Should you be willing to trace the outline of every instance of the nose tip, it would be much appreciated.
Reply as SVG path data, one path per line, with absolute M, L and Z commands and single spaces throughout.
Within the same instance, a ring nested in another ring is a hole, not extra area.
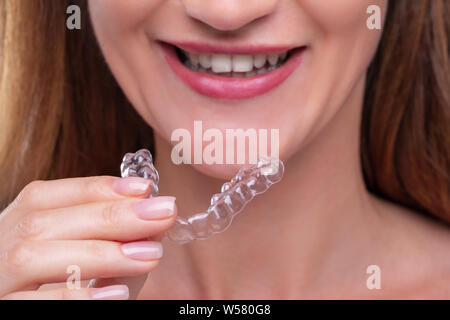
M 274 11 L 277 5 L 278 0 L 182 0 L 186 13 L 193 18 L 202 22 L 218 30 L 225 31 L 230 31 L 239 29 L 257 19 L 268 15 Z

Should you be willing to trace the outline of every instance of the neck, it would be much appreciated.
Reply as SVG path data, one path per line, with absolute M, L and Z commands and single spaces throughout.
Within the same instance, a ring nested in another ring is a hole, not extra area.
M 286 171 L 283 180 L 263 195 L 255 198 L 224 233 L 216 235 L 205 241 L 199 241 L 183 246 L 168 244 L 165 259 L 177 261 L 176 265 L 183 265 L 183 271 L 178 271 L 183 280 L 190 279 L 191 283 L 186 285 L 201 298 L 245 298 L 298 297 L 299 292 L 321 294 L 318 288 L 324 288 L 324 283 L 332 283 L 334 288 L 340 288 L 350 281 L 349 277 L 362 277 L 346 273 L 347 267 L 361 262 L 361 275 L 365 274 L 365 268 L 371 263 L 366 255 L 367 246 L 372 246 L 379 222 L 377 214 L 363 181 L 359 152 L 361 113 L 365 81 L 361 81 L 348 101 L 321 132 L 285 163 Z M 170 159 L 170 144 L 157 137 L 157 167 L 162 178 L 160 184 L 162 193 L 176 196 L 180 215 L 185 216 L 204 210 L 212 194 L 217 192 L 223 182 L 203 175 L 190 166 L 175 166 Z

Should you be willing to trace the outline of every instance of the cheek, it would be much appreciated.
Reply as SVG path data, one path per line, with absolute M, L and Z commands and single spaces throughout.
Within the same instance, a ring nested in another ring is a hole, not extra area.
M 89 9 L 91 17 L 95 24 L 100 24 L 106 28 L 111 32 L 115 32 L 119 31 L 121 32 L 134 30 L 138 28 L 148 19 L 151 14 L 164 0 L 89 0 Z
M 386 10 L 387 0 L 298 0 L 298 3 L 316 28 L 316 36 L 311 43 L 311 50 L 308 62 L 308 82 L 304 101 L 309 107 L 304 109 L 300 115 L 299 122 L 303 120 L 309 138 L 313 137 L 319 131 L 330 121 L 355 93 L 355 88 L 362 88 L 361 83 L 378 45 L 382 30 L 371 30 L 367 27 L 366 20 L 371 16 L 367 12 L 368 7 L 375 4 L 380 6 L 382 18 Z
M 367 8 L 372 5 L 376 5 L 380 7 L 382 13 L 386 12 L 387 4 L 387 0 L 319 0 L 298 0 L 309 16 L 315 19 L 316 23 L 322 27 L 325 32 L 332 32 L 334 33 L 356 28 L 358 29 L 366 25 L 366 21 L 369 16 L 367 12 Z
M 159 5 L 168 0 L 89 0 L 89 8 L 91 20 L 94 28 L 95 34 L 104 56 L 114 76 L 129 100 L 139 113 L 146 104 L 141 87 L 142 83 L 147 84 L 146 90 L 150 92 L 158 85 L 151 81 L 157 81 L 153 78 L 149 79 L 147 77 L 143 79 L 140 70 L 157 70 L 155 63 L 156 58 L 152 50 L 149 50 L 149 43 L 146 34 L 146 25 L 156 12 Z
M 320 31 L 320 36 L 316 38 L 313 44 L 313 50 L 317 53 L 316 60 L 321 67 L 316 67 L 319 69 L 331 79 L 334 79 L 334 85 L 345 85 L 349 86 L 363 76 L 375 52 L 383 30 L 372 30 L 368 28 L 367 22 L 373 13 L 367 13 L 368 6 L 377 5 L 380 9 L 380 22 L 382 28 L 387 7 L 387 0 L 298 0 Z
M 387 0 L 299 0 L 304 9 L 320 30 L 322 43 L 326 45 L 327 49 L 339 48 L 346 51 L 349 57 L 351 52 L 357 60 L 352 62 L 357 65 L 360 60 L 365 60 L 370 59 L 379 41 L 381 34 L 381 30 L 372 30 L 367 27 L 367 22 L 373 13 L 367 13 L 368 7 L 375 5 L 379 7 L 381 12 L 380 17 L 382 28 L 387 7 Z

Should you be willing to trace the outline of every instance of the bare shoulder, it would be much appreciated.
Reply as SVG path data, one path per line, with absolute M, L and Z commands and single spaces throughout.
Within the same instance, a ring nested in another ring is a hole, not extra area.
M 378 210 L 386 222 L 386 226 L 389 230 L 388 235 L 391 261 L 395 266 L 395 278 L 399 280 L 399 292 L 402 297 L 414 299 L 450 299 L 450 223 L 444 222 L 422 213 L 382 200 L 378 200 Z

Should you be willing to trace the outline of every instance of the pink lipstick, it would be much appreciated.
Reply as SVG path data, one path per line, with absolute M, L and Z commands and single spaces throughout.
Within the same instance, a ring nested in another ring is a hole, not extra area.
M 235 47 L 193 43 L 181 43 L 171 44 L 160 42 L 166 61 L 174 72 L 185 84 L 198 93 L 212 98 L 232 100 L 252 98 L 268 92 L 282 84 L 296 69 L 301 63 L 305 47 L 294 48 L 290 47 L 272 46 L 263 47 L 253 46 Z M 252 72 L 236 72 L 240 67 L 248 68 L 251 63 L 252 56 L 267 60 L 262 60 L 263 65 L 258 68 L 252 66 Z M 212 59 L 197 65 L 198 56 L 201 60 Z M 225 63 L 213 64 L 219 59 L 225 59 Z M 284 58 L 276 63 L 277 55 Z M 232 68 L 229 63 L 233 64 Z

